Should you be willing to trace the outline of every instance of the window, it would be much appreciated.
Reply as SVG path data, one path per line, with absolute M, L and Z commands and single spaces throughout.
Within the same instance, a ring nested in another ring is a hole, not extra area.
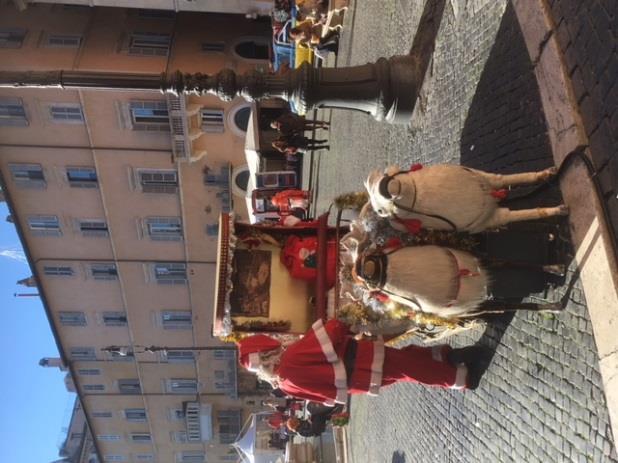
M 114 351 L 115 352 L 108 352 L 108 358 L 113 361 L 133 361 L 135 357 L 134 358 L 134 353 L 133 351 L 129 351 L 122 354 Z
M 214 358 L 217 360 L 234 360 L 236 355 L 236 350 L 234 349 L 216 349 L 218 350 L 214 350 Z
M 202 451 L 184 451 L 177 455 L 177 463 L 201 463 L 205 462 L 205 453 Z
M 84 369 L 78 369 L 77 371 L 79 376 L 96 376 L 101 374 L 101 370 L 97 368 L 88 368 Z
M 96 280 L 116 280 L 118 275 L 117 270 L 115 264 L 105 263 L 99 263 L 95 264 L 91 264 L 91 273 L 92 277 Z
M 139 185 L 144 193 L 176 193 L 178 189 L 178 181 L 177 172 L 174 170 L 138 170 Z
M 83 237 L 103 237 L 108 236 L 108 229 L 107 224 L 105 220 L 99 219 L 82 219 L 78 221 L 79 225 L 79 229 Z
M 21 98 L 0 97 L 0 126 L 28 126 L 28 121 L 24 107 Z
M 150 239 L 160 241 L 179 241 L 183 239 L 181 219 L 178 217 L 147 217 L 145 222 Z
M 196 379 L 170 379 L 167 384 L 168 388 L 168 392 L 176 394 L 196 394 L 198 390 L 198 385 Z
M 155 459 L 154 458 L 153 454 L 134 454 L 134 460 L 137 461 L 152 461 Z
M 129 378 L 131 379 L 118 379 L 118 388 L 121 393 L 128 394 L 141 394 L 141 388 L 140 384 L 139 379 Z
M 127 317 L 125 312 L 121 311 L 106 311 L 108 312 L 103 312 L 102 316 L 103 322 L 105 326 L 115 327 L 120 326 L 127 326 Z
M 84 435 L 84 433 L 74 432 L 70 434 L 70 439 L 72 440 L 83 439 Z
M 20 28 L 6 28 L 2 27 L 0 30 L 0 48 L 20 48 L 22 45 L 27 32 L 26 29 Z
M 215 379 L 220 379 L 218 380 L 225 379 L 225 371 L 223 370 L 214 370 L 214 375 Z
M 251 112 L 251 106 L 243 106 L 234 112 L 233 120 L 236 127 L 242 132 L 247 132 L 248 125 Z
M 49 216 L 37 215 L 35 216 L 29 216 L 27 217 L 29 227 L 35 236 L 59 236 L 63 233 L 61 233 L 59 220 L 57 216 Z
M 220 444 L 228 444 L 234 442 L 239 434 L 241 427 L 241 410 L 222 410 L 217 413 L 218 428 Z
M 96 353 L 94 347 L 72 347 L 70 350 L 70 359 L 77 361 L 92 361 L 96 360 Z
M 171 38 L 169 34 L 145 32 L 132 33 L 129 42 L 129 53 L 134 55 L 155 56 L 167 56 L 171 42 Z
M 224 111 L 221 109 L 210 109 L 204 108 L 201 110 L 202 128 L 203 131 L 209 133 L 219 133 L 224 132 Z
M 124 462 L 126 461 L 126 457 L 122 455 L 104 455 L 104 461 L 107 462 Z
M 254 41 L 245 41 L 236 45 L 235 50 L 236 54 L 243 58 L 247 59 L 256 60 L 269 60 L 269 45 L 267 41 L 263 41 L 258 42 Z
M 130 437 L 132 442 L 151 442 L 151 435 L 148 433 L 131 433 Z
M 98 180 L 95 168 L 89 167 L 67 167 L 66 170 L 67 179 L 71 188 L 98 188 Z
M 78 35 L 58 35 L 54 34 L 52 35 L 48 35 L 46 45 L 47 47 L 60 48 L 77 48 L 81 45 L 82 37 Z
M 137 461 L 152 461 L 155 459 L 154 458 L 153 454 L 134 454 L 134 460 Z
M 205 229 L 206 231 L 206 235 L 209 236 L 218 236 L 219 230 L 219 225 L 217 224 L 207 224 Z
M 185 350 L 168 350 L 165 354 L 165 359 L 169 362 L 175 363 L 192 362 L 196 359 L 193 351 Z
M 225 43 L 223 42 L 202 42 L 201 45 L 201 50 L 204 52 L 224 52 L 225 47 Z
M 173 408 L 168 410 L 169 414 L 168 416 L 171 421 L 181 421 L 185 419 L 185 412 L 184 408 Z
M 192 315 L 191 311 L 170 310 L 168 311 L 163 311 L 161 315 L 162 325 L 164 329 L 191 329 L 192 325 Z
M 215 390 L 221 392 L 230 391 L 233 386 L 233 382 L 227 381 L 216 381 L 215 384 Z
M 55 104 L 50 106 L 49 107 L 50 115 L 53 122 L 62 123 L 82 123 L 84 119 L 81 107 L 79 104 Z
M 170 435 L 172 441 L 178 443 L 188 443 L 187 432 L 183 431 L 177 431 L 175 432 L 171 432 Z
M 186 264 L 182 263 L 156 263 L 153 267 L 154 278 L 158 284 L 185 284 L 187 280 Z
M 98 392 L 103 391 L 105 390 L 105 386 L 101 384 L 84 384 L 82 386 L 85 391 L 92 392 Z
M 86 317 L 84 312 L 76 311 L 59 311 L 59 317 L 60 323 L 64 326 L 86 326 Z
M 121 440 L 121 436 L 120 435 L 110 434 L 105 434 L 103 435 L 97 435 L 97 440 L 104 441 L 119 441 Z
M 146 410 L 143 408 L 128 408 L 124 410 L 124 414 L 127 421 L 134 422 L 145 422 L 147 419 Z
M 140 131 L 170 131 L 170 127 L 167 103 L 166 101 L 130 101 L 129 106 L 131 117 L 132 129 Z
M 71 276 L 75 273 L 71 266 L 59 266 L 47 265 L 43 267 L 43 273 L 48 276 Z
M 13 180 L 17 186 L 23 187 L 40 188 L 46 188 L 46 183 L 43 170 L 41 164 L 9 164 L 9 167 Z
M 105 419 L 108 418 L 112 418 L 113 415 L 111 411 L 103 410 L 104 411 L 98 410 L 100 411 L 93 411 L 92 413 L 92 417 L 95 418 L 101 418 Z

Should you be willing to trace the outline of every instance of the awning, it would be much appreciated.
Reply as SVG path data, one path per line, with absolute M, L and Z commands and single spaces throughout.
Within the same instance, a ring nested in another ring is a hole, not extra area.
M 259 131 L 257 113 L 257 107 L 254 102 L 249 118 L 245 141 L 245 157 L 249 172 L 249 179 L 246 190 L 245 199 L 250 223 L 255 223 L 256 219 L 253 213 L 253 207 L 251 199 L 252 193 L 256 187 L 256 173 L 260 172 L 261 158 L 260 154 Z

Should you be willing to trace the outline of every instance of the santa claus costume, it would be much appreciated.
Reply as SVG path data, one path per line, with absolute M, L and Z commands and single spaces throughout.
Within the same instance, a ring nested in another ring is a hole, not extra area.
M 445 345 L 430 347 L 411 346 L 401 349 L 387 348 L 382 341 L 355 340 L 345 324 L 337 320 L 330 320 L 325 324 L 318 319 L 302 339 L 286 347 L 273 371 L 278 377 L 277 385 L 286 395 L 326 404 L 345 403 L 349 393 L 377 395 L 380 388 L 399 382 L 409 382 L 444 388 L 465 389 L 468 372 L 466 365 L 462 363 L 453 366 L 450 346 Z M 264 335 L 255 335 L 239 341 L 239 359 L 242 365 L 254 372 L 260 368 L 261 354 L 281 348 L 277 341 Z

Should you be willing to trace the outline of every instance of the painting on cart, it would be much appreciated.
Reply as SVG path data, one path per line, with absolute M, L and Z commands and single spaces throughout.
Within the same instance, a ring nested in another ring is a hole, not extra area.
M 270 304 L 271 264 L 272 255 L 271 251 L 259 250 L 237 249 L 234 255 L 234 272 L 232 276 L 233 288 L 230 295 L 231 313 L 236 316 L 257 317 L 269 317 Z

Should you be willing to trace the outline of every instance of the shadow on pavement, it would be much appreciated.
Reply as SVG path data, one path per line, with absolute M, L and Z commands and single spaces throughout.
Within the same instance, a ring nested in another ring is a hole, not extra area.
M 553 161 L 539 92 L 529 55 L 513 7 L 508 3 L 493 46 L 480 79 L 463 128 L 460 147 L 461 153 L 460 163 L 465 166 L 496 173 L 511 173 L 541 170 L 553 165 Z M 479 255 L 484 258 L 496 258 L 539 265 L 560 264 L 568 266 L 573 257 L 566 220 L 553 219 L 545 221 L 511 224 L 505 232 L 480 234 Z M 494 297 L 518 303 L 531 294 L 545 299 L 551 287 L 564 284 L 566 278 L 531 269 L 502 268 L 492 271 L 493 283 L 490 291 Z M 556 181 L 544 185 L 520 187 L 509 191 L 509 198 L 504 205 L 512 209 L 521 209 L 557 205 L 563 201 Z M 478 344 L 494 352 L 515 314 L 514 313 L 489 317 L 486 330 Z
M 419 62 L 419 72 L 420 80 L 418 83 L 418 89 L 422 88 L 422 83 L 432 57 L 438 33 L 443 16 L 446 3 L 446 0 L 427 0 L 424 6 L 423 12 L 420 19 L 418 28 L 413 41 L 409 54 L 418 58 Z
M 393 454 L 391 463 L 404 463 L 406 462 L 405 453 L 401 451 L 397 451 L 393 453 Z

